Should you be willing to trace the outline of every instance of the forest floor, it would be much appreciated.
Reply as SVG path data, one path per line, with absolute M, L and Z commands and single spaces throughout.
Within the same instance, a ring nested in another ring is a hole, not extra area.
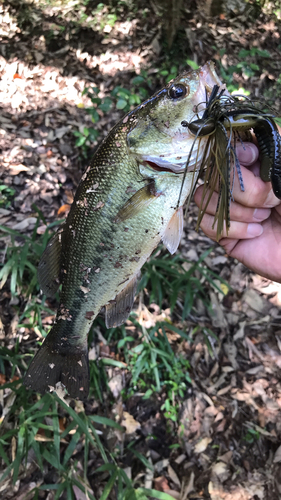
M 123 113 L 115 107 L 107 113 L 98 108 L 99 119 L 94 126 L 100 134 L 94 142 L 78 148 L 73 131 L 84 134 L 84 129 L 94 127 L 86 108 L 94 105 L 83 91 L 88 86 L 98 87 L 100 99 L 106 97 L 119 86 L 128 89 L 133 96 L 137 91 L 132 82 L 137 75 L 143 75 L 145 91 L 150 95 L 166 83 L 167 76 L 184 69 L 187 58 L 200 65 L 210 59 L 217 61 L 217 71 L 232 89 L 245 89 L 257 98 L 274 99 L 275 110 L 281 112 L 281 25 L 276 15 L 262 12 L 257 16 L 255 9 L 236 12 L 210 17 L 199 4 L 191 10 L 186 9 L 171 49 L 167 47 L 164 22 L 156 2 L 141 2 L 130 9 L 120 1 L 117 11 L 96 2 L 50 3 L 46 6 L 38 0 L 32 4 L 14 1 L 1 3 L 0 12 L 0 181 L 3 197 L 0 204 L 0 224 L 23 235 L 31 235 L 35 227 L 39 237 L 45 232 L 46 225 L 63 218 L 68 212 L 75 190 L 92 151 Z M 117 418 L 126 429 L 125 435 L 104 435 L 104 446 L 111 451 L 121 439 L 123 447 L 134 439 L 134 449 L 153 465 L 153 473 L 129 453 L 118 457 L 118 463 L 135 482 L 170 494 L 174 499 L 276 500 L 281 498 L 281 285 L 258 276 L 227 256 L 221 248 L 195 229 L 197 211 L 192 204 L 185 225 L 185 233 L 179 252 L 193 264 L 212 246 L 203 264 L 228 284 L 221 292 L 202 279 L 207 302 L 198 297 L 188 318 L 182 322 L 179 304 L 171 313 L 167 299 L 161 304 L 149 304 L 148 292 L 143 292 L 135 307 L 138 323 L 147 329 L 166 319 L 189 336 L 185 341 L 172 329 L 167 329 L 168 339 L 173 350 L 189 360 L 190 387 L 177 402 L 179 406 L 176 422 L 167 418 L 162 407 L 166 397 L 165 387 L 143 400 L 141 389 L 122 399 L 131 377 L 124 358 L 116 348 L 117 341 L 107 342 L 105 330 L 98 326 L 94 332 L 99 340 L 92 347 L 92 359 L 109 357 L 123 363 L 126 368 L 107 367 L 110 390 L 104 391 L 102 403 L 92 397 L 85 404 L 85 413 Z M 7 281 L 0 296 L 1 330 L 1 346 L 13 350 L 17 344 L 22 354 L 36 348 L 42 336 L 37 329 L 17 325 L 28 299 L 20 294 L 12 296 Z M 0 487 L 2 498 L 25 499 L 30 484 L 42 483 L 42 474 L 30 467 L 13 486 L 9 476 Z M 103 472 L 94 477 L 89 471 L 89 485 L 96 498 L 101 498 L 106 478 Z M 2 409 L 7 428 L 11 427 L 9 400 L 11 389 L 4 389 L 1 394 Z M 43 314 L 43 325 L 47 329 L 54 320 L 57 302 L 46 302 L 53 313 Z M 125 327 L 126 334 L 138 340 L 138 329 L 129 319 Z M 48 484 L 56 481 L 52 471 L 45 469 Z M 2 233 L 3 250 L 9 244 L 10 236 Z M 40 491 L 40 498 L 53 498 L 53 492 Z M 45 220 L 36 226 L 39 209 Z M 99 459 L 92 458 L 91 467 L 100 466 Z M 2 377 L 2 384 L 9 380 L 9 369 Z M 84 498 L 76 490 L 76 499 Z M 116 498 L 111 491 L 109 498 Z

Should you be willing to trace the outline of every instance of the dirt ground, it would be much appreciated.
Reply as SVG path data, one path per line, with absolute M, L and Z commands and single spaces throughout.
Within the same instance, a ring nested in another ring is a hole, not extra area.
M 179 71 L 184 67 L 184 57 L 201 64 L 210 59 L 216 60 L 219 72 L 239 63 L 238 53 L 243 48 L 248 51 L 252 48 L 269 51 L 270 59 L 253 58 L 261 69 L 250 76 L 237 70 L 233 75 L 233 83 L 248 90 L 256 97 L 274 96 L 276 111 L 281 109 L 280 76 L 281 59 L 280 22 L 274 14 L 244 11 L 239 8 L 214 16 L 199 2 L 185 9 L 170 52 L 167 47 L 164 22 L 158 2 L 135 3 L 131 11 L 122 1 L 117 18 L 113 24 L 106 6 L 94 20 L 90 12 L 99 2 L 89 2 L 82 6 L 83 18 L 76 4 L 3 2 L 0 8 L 0 183 L 16 191 L 9 208 L 0 208 L 0 224 L 26 234 L 31 233 L 36 223 L 35 203 L 48 223 L 65 216 L 73 197 L 73 193 L 88 162 L 75 145 L 73 130 L 80 131 L 91 124 L 91 119 L 84 109 L 91 104 L 89 98 L 81 93 L 89 84 L 99 88 L 101 98 L 118 85 L 128 88 L 130 80 L 144 69 L 153 82 L 146 85 L 150 95 L 166 81 L 161 73 L 175 53 L 179 59 Z M 127 439 L 136 438 L 136 449 L 148 457 L 156 467 L 154 477 L 149 477 L 149 471 L 138 472 L 142 482 L 161 491 L 169 492 L 175 499 L 250 500 L 281 499 L 281 285 L 254 274 L 227 255 L 200 232 L 195 231 L 197 208 L 192 204 L 185 225 L 185 235 L 179 251 L 192 262 L 196 262 L 206 249 L 214 247 L 204 262 L 230 285 L 226 296 L 209 286 L 208 292 L 212 307 L 212 315 L 198 299 L 195 310 L 185 323 L 186 332 L 198 324 L 215 331 L 218 340 L 212 344 L 213 356 L 208 349 L 201 330 L 192 339 L 181 344 L 181 348 L 190 361 L 192 386 L 181 404 L 179 423 L 169 429 L 161 411 L 162 396 L 145 400 L 136 394 L 121 405 L 118 388 L 112 413 L 120 411 L 132 417 L 133 429 L 128 427 Z M 0 308 L 4 332 L 1 337 L 2 346 L 13 346 L 17 335 L 14 302 L 4 288 L 0 302 Z M 91 145 L 93 149 L 122 115 L 122 111 L 114 109 L 110 114 L 100 113 L 100 119 L 96 126 L 100 133 L 98 140 Z M 140 313 L 143 325 L 152 326 L 163 312 L 156 305 L 154 309 L 143 308 Z M 119 370 L 111 370 L 111 376 L 123 389 L 126 384 L 126 375 L 118 379 Z M 86 412 L 103 412 L 95 401 L 86 403 Z M 169 339 L 173 348 L 177 346 L 178 337 L 171 332 Z M 37 230 L 41 235 L 46 227 L 42 223 Z M 20 498 L 21 485 L 17 495 L 6 498 Z M 36 335 L 30 335 L 35 347 Z M 180 448 L 168 447 L 179 442 Z

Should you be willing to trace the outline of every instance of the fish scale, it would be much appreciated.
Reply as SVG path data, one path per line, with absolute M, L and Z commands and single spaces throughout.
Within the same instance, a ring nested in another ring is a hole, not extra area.
M 71 397 L 85 399 L 89 390 L 89 376 L 87 346 L 87 336 L 93 322 L 102 307 L 106 307 L 106 327 L 115 326 L 124 322 L 132 308 L 138 272 L 161 240 L 173 254 L 179 245 L 183 229 L 183 205 L 192 187 L 199 165 L 193 159 L 184 178 L 185 165 L 192 145 L 195 155 L 199 147 L 190 133 L 181 124 L 184 119 L 192 119 L 194 106 L 202 102 L 205 97 L 207 82 L 220 83 L 211 63 L 199 70 L 183 74 L 122 119 L 112 130 L 97 150 L 91 164 L 83 175 L 66 222 L 48 245 L 40 260 L 38 275 L 42 291 L 47 294 L 55 293 L 61 283 L 60 303 L 54 325 L 32 362 L 25 376 L 24 382 L 28 388 L 41 392 L 55 389 L 58 382 L 64 385 Z M 197 142 L 203 147 L 204 139 Z

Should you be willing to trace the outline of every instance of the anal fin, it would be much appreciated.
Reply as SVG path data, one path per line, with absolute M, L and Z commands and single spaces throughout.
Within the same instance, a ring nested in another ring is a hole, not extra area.
M 181 238 L 183 233 L 183 208 L 181 205 L 173 215 L 168 224 L 162 237 L 162 241 L 163 243 L 171 254 L 175 253 L 180 243 Z
M 59 287 L 60 283 L 61 260 L 62 248 L 62 241 L 63 226 L 55 234 L 51 239 L 41 257 L 38 267 L 38 274 L 37 274 L 40 287 L 45 295 L 48 297 L 54 296 Z
M 137 277 L 135 276 L 121 292 L 117 295 L 113 301 L 106 305 L 105 323 L 107 328 L 117 327 L 125 322 L 129 315 L 132 309 L 134 302 L 134 298 L 136 290 L 137 284 Z

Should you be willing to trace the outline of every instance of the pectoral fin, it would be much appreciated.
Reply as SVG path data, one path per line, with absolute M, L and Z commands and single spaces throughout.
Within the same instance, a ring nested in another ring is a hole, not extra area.
M 44 294 L 48 297 L 54 296 L 60 284 L 61 257 L 62 253 L 62 245 L 61 238 L 62 240 L 63 227 L 57 231 L 57 232 L 51 239 L 41 257 L 38 268 L 38 280 L 41 288 Z
M 153 180 L 152 182 L 144 186 L 133 195 L 125 204 L 120 210 L 115 218 L 115 222 L 119 223 L 124 221 L 127 219 L 131 218 L 136 215 L 142 210 L 148 207 L 152 201 L 156 199 L 161 193 L 157 193 L 155 189 L 155 184 Z
M 106 312 L 105 317 L 106 327 L 109 328 L 116 327 L 124 323 L 128 317 L 132 309 L 134 302 L 134 298 L 136 290 L 137 284 L 137 277 L 134 277 L 128 284 L 116 297 L 113 301 L 106 305 Z
M 163 243 L 171 254 L 175 253 L 180 243 L 181 238 L 183 233 L 183 207 L 179 207 L 179 209 L 174 213 L 167 226 L 164 234 L 162 238 Z

